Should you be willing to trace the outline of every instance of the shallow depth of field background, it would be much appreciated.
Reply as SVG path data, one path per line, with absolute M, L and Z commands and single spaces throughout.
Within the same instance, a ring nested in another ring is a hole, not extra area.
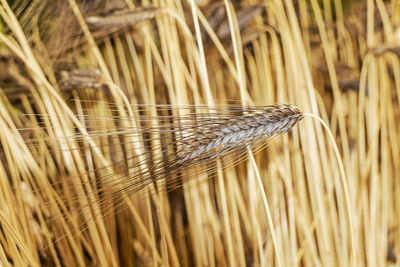
M 0 266 L 329 266 L 400 266 L 400 1 L 281 0 L 255 1 L 161 0 L 89 0 L 85 1 L 19 0 L 0 0 Z M 158 181 L 136 195 L 115 199 L 115 187 L 103 192 L 108 203 L 97 203 L 96 187 L 81 189 L 83 178 L 100 181 L 118 168 L 109 168 L 115 161 L 123 162 L 129 172 L 129 158 L 136 149 L 126 134 L 113 143 L 97 133 L 128 129 L 144 115 L 136 110 L 134 104 L 228 104 L 233 101 L 245 105 L 262 105 L 291 102 L 305 112 L 318 115 L 327 122 L 339 148 L 347 182 L 342 181 L 339 165 L 327 133 L 318 122 L 306 117 L 289 133 L 272 140 L 264 150 L 254 154 L 255 164 L 250 161 L 220 171 L 215 175 L 186 173 L 182 187 L 167 194 L 161 193 L 166 181 Z M 268 219 L 256 178 L 259 174 L 266 192 L 272 223 Z M 87 133 L 91 136 L 90 142 L 82 142 L 77 136 Z M 73 190 L 85 190 L 78 202 L 74 197 Z

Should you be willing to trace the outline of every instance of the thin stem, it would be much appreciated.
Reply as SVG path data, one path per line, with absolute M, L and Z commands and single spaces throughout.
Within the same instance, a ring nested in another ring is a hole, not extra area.
M 280 251 L 278 245 L 276 234 L 273 222 L 272 217 L 267 198 L 263 185 L 259 171 L 256 163 L 254 157 L 249 148 L 249 158 L 254 168 L 256 175 L 257 181 L 259 185 L 260 191 L 262 195 L 263 201 L 265 208 L 270 229 L 273 243 L 275 252 L 276 254 L 277 262 L 277 266 L 283 266 Z
M 321 118 L 316 115 L 313 114 L 303 113 L 304 117 L 310 117 L 318 120 L 323 126 L 326 130 L 333 146 L 334 151 L 339 165 L 340 175 L 341 173 L 341 179 L 345 195 L 346 204 L 349 222 L 350 228 L 350 232 L 352 248 L 353 266 L 356 266 L 356 259 L 357 261 L 356 252 L 356 248 L 354 228 L 354 224 L 352 218 L 352 214 L 354 214 L 351 204 L 350 198 L 350 194 L 348 188 L 347 180 L 343 164 L 337 144 L 328 126 Z

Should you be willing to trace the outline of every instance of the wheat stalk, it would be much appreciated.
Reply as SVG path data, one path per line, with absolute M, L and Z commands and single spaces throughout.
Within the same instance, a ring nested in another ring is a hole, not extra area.
M 181 106 L 175 107 L 167 105 L 136 105 L 137 112 L 145 112 L 154 107 L 159 112 L 166 114 L 155 117 L 151 116 L 141 116 L 137 119 L 139 126 L 121 126 L 112 131 L 104 130 L 90 132 L 88 136 L 84 134 L 76 134 L 72 136 L 30 138 L 30 148 L 35 152 L 42 143 L 46 143 L 53 153 L 66 152 L 63 147 L 67 146 L 71 148 L 70 143 L 77 142 L 79 147 L 84 147 L 84 142 L 90 137 L 99 143 L 105 138 L 118 143 L 121 137 L 129 138 L 129 142 L 140 147 L 127 161 L 131 162 L 130 166 L 126 161 L 115 161 L 110 164 L 114 170 L 114 174 L 99 178 L 98 184 L 119 185 L 123 183 L 130 195 L 135 193 L 147 185 L 155 181 L 178 173 L 190 168 L 198 168 L 198 172 L 208 172 L 211 168 L 206 164 L 218 159 L 223 159 L 228 156 L 232 158 L 234 162 L 240 159 L 247 147 L 258 148 L 258 146 L 266 141 L 264 145 L 273 137 L 289 131 L 297 122 L 303 118 L 303 114 L 297 107 L 287 104 L 258 107 L 249 107 L 233 106 L 215 108 L 203 106 Z M 111 123 L 123 125 L 132 118 L 117 117 L 104 118 L 87 114 L 84 119 L 88 128 L 95 128 L 99 122 L 109 119 Z M 20 128 L 21 132 L 38 130 L 36 128 Z M 113 148 L 118 152 L 122 149 L 115 143 Z M 175 112 L 186 112 L 186 115 L 176 116 Z M 136 171 L 126 177 L 129 168 Z M 42 137 L 49 128 L 42 127 Z M 45 121 L 46 115 L 35 114 Z M 197 109 L 200 113 L 189 113 Z M 98 171 L 101 167 L 91 172 Z M 39 122 L 39 126 L 44 124 Z
M 99 145 L 101 149 L 113 149 L 116 154 L 125 150 L 119 147 L 122 143 L 141 146 L 138 150 L 130 149 L 133 155 L 125 160 L 112 160 L 109 166 L 102 166 L 77 175 L 82 186 L 77 188 L 73 183 L 61 180 L 52 184 L 53 188 L 59 192 L 57 203 L 52 202 L 47 204 L 49 208 L 63 209 L 67 221 L 75 220 L 77 216 L 81 217 L 80 213 L 73 217 L 67 210 L 72 209 L 76 211 L 76 207 L 85 210 L 80 201 L 87 193 L 85 188 L 92 187 L 96 190 L 97 202 L 101 205 L 102 211 L 94 211 L 94 217 L 100 216 L 105 217 L 115 213 L 122 204 L 125 197 L 136 196 L 140 197 L 143 189 L 159 180 L 164 179 L 167 183 L 167 187 L 158 191 L 171 190 L 181 186 L 184 181 L 183 176 L 187 174 L 199 174 L 206 173 L 212 176 L 218 169 L 214 162 L 218 159 L 224 163 L 222 167 L 227 168 L 237 164 L 248 157 L 247 149 L 252 148 L 254 152 L 262 149 L 274 137 L 289 131 L 297 122 L 303 118 L 303 113 L 295 106 L 287 104 L 253 107 L 237 106 L 215 107 L 202 106 L 138 105 L 133 106 L 138 112 L 144 114 L 137 118 L 137 127 L 127 127 L 125 123 L 132 118 L 117 117 L 105 118 L 89 115 L 94 109 L 88 108 L 84 117 L 86 126 L 93 129 L 88 135 L 78 134 L 56 138 L 43 136 L 54 129 L 36 122 L 39 128 L 20 128 L 20 131 L 42 131 L 42 137 L 30 138 L 30 149 L 34 155 L 45 144 L 56 159 L 58 153 L 69 153 L 76 149 L 81 149 L 83 155 L 86 140 L 91 137 L 97 144 L 101 144 L 104 138 L 113 141 L 105 146 Z M 107 119 L 112 123 L 121 125 L 116 131 L 94 130 L 98 123 Z M 144 115 L 151 109 L 156 109 L 159 115 L 155 117 Z M 35 114 L 34 118 L 42 117 L 42 121 L 46 121 L 46 115 Z M 84 181 L 83 176 L 92 177 L 97 176 L 94 180 Z M 111 167 L 113 171 L 99 174 Z M 81 231 L 85 228 L 86 222 L 80 226 Z M 112 112 L 114 105 L 107 104 Z M 118 142 L 126 138 L 120 145 Z M 91 106 L 94 102 L 87 101 Z M 26 115 L 32 119 L 31 114 Z M 40 187 L 36 193 L 41 192 Z M 65 150 L 66 144 L 69 149 Z

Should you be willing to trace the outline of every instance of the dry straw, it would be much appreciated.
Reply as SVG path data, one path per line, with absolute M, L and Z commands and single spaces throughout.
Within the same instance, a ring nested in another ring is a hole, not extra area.
M 348 10 L 341 1 L 269 1 L 262 5 L 249 5 L 248 1 L 179 1 L 146 1 L 147 6 L 134 5 L 137 1 L 0 1 L 0 48 L 2 65 L 11 67 L 0 73 L 0 225 L 0 260 L 2 265 L 35 266 L 91 265 L 118 266 L 383 266 L 399 263 L 400 166 L 399 105 L 400 71 L 398 55 L 398 26 L 399 10 L 393 1 L 361 1 Z M 299 120 L 310 115 L 301 112 L 291 105 L 254 106 L 253 99 L 260 103 L 294 103 L 306 111 L 321 117 L 331 131 L 324 131 L 320 124 L 306 119 L 297 127 L 293 127 Z M 215 105 L 216 99 L 241 99 L 240 105 Z M 137 103 L 167 103 L 171 105 L 137 105 Z M 71 98 L 79 101 L 66 103 Z
M 50 138 L 32 139 L 31 149 L 38 149 L 39 143 L 44 142 L 51 146 L 59 143 L 60 150 L 71 142 L 85 142 L 86 138 L 96 139 L 106 137 L 116 138 L 126 135 L 135 140 L 140 140 L 142 147 L 139 151 L 146 151 L 129 158 L 131 164 L 124 162 L 112 162 L 110 166 L 115 172 L 102 176 L 98 176 L 95 181 L 89 181 L 83 188 L 96 184 L 98 201 L 103 210 L 95 212 L 95 216 L 110 216 L 120 205 L 118 201 L 119 197 L 129 197 L 139 195 L 141 190 L 161 179 L 166 179 L 170 185 L 166 187 L 168 191 L 179 187 L 183 181 L 181 174 L 195 171 L 198 176 L 204 173 L 213 174 L 217 171 L 213 162 L 217 160 L 225 161 L 224 168 L 231 167 L 243 161 L 248 156 L 246 152 L 249 148 L 255 152 L 266 146 L 271 139 L 289 131 L 305 116 L 315 118 L 321 122 L 328 132 L 339 164 L 343 186 L 345 193 L 348 216 L 351 232 L 353 260 L 356 258 L 354 236 L 354 223 L 351 218 L 352 210 L 348 187 L 340 154 L 329 128 L 318 116 L 302 113 L 296 106 L 287 104 L 254 107 L 237 106 L 215 107 L 201 106 L 137 105 L 131 106 L 139 112 L 144 114 L 151 108 L 155 108 L 161 115 L 156 118 L 149 116 L 141 116 L 139 123 L 140 127 L 123 129 L 113 132 L 91 132 L 89 136 L 81 135 L 75 135 L 58 139 Z M 77 190 L 75 197 L 61 200 L 75 206 L 84 192 Z M 85 125 L 95 124 L 103 118 L 96 118 L 85 116 Z M 73 186 L 69 188 L 62 187 L 64 192 L 72 192 L 77 189 Z M 30 131 L 39 129 L 27 128 L 20 128 L 19 131 Z M 186 115 L 177 117 L 171 113 L 186 113 Z M 107 199 L 110 195 L 104 194 L 111 189 L 111 200 Z M 92 173 L 101 171 L 103 168 L 90 171 Z M 266 199 L 264 200 L 268 214 L 269 210 Z M 154 149 L 160 151 L 160 154 L 154 154 Z M 90 176 L 90 173 L 82 173 L 78 176 L 86 175 Z M 45 114 L 34 115 L 45 118 Z M 199 113 L 190 113 L 190 111 L 202 111 Z M 53 184 L 55 190 L 59 183 Z M 260 182 L 261 191 L 265 194 Z M 107 202 L 113 203 L 106 207 Z M 119 122 L 125 118 L 118 118 Z M 160 147 L 154 146 L 156 142 Z M 114 106 L 108 102 L 107 105 Z M 66 237 L 61 237 L 57 241 Z

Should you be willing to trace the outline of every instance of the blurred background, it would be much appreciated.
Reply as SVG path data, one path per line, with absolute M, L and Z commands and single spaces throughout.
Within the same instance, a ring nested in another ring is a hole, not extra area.
M 0 0 L 0 261 L 2 266 L 400 266 L 400 1 L 282 0 L 215 1 L 199 0 L 67 0 Z M 292 103 L 305 112 L 317 115 L 327 122 L 338 146 L 343 166 L 341 170 L 328 134 L 319 123 L 308 117 L 299 122 L 291 132 L 268 142 L 268 147 L 254 154 L 255 164 L 250 159 L 230 168 L 217 167 L 218 174 L 185 172 L 178 189 L 168 192 L 164 178 L 136 193 L 129 195 L 129 178 L 136 172 L 130 159 L 139 152 L 137 145 L 151 150 L 154 144 L 132 140 L 127 132 L 150 116 L 155 121 L 163 119 L 157 111 L 137 109 L 143 104 L 194 105 L 229 105 L 233 103 L 249 106 L 282 103 Z M 270 207 L 267 214 L 257 179 L 259 175 Z M 110 187 L 102 181 L 115 179 L 119 183 Z

